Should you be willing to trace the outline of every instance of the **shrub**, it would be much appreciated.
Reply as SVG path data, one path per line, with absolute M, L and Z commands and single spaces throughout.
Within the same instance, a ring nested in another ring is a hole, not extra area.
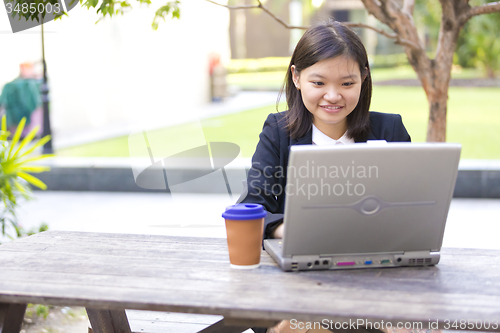
M 25 117 L 21 120 L 11 141 L 7 141 L 11 133 L 7 131 L 6 118 L 4 115 L 1 122 L 0 139 L 0 195 L 1 199 L 0 206 L 0 224 L 2 235 L 11 238 L 11 239 L 32 233 L 25 230 L 19 225 L 16 216 L 16 210 L 19 205 L 20 199 L 28 200 L 32 198 L 32 191 L 29 184 L 45 190 L 47 185 L 29 173 L 37 173 L 51 170 L 47 166 L 30 165 L 30 163 L 52 156 L 47 154 L 33 157 L 30 156 L 38 147 L 42 146 L 50 140 L 50 136 L 45 136 L 37 142 L 32 144 L 34 138 L 40 127 L 36 126 L 24 139 L 20 140 L 21 136 L 26 121 Z M 39 229 L 39 231 L 47 230 L 47 226 L 42 224 Z M 11 229 L 14 229 L 14 235 L 11 235 Z

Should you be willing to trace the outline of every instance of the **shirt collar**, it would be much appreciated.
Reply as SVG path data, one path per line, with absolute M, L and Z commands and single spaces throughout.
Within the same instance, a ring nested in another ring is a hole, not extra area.
M 348 137 L 347 134 L 347 130 L 342 136 L 342 137 L 337 140 L 331 138 L 322 132 L 313 124 L 312 125 L 312 143 L 316 145 L 323 146 L 327 145 L 346 144 L 350 144 L 355 142 L 353 139 Z

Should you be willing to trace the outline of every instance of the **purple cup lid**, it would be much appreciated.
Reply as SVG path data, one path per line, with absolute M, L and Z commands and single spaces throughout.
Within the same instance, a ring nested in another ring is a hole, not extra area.
M 237 220 L 249 220 L 262 218 L 267 215 L 267 211 L 265 211 L 262 205 L 258 204 L 253 204 L 250 203 L 246 204 L 238 204 L 226 207 L 226 211 L 221 216 L 226 219 Z

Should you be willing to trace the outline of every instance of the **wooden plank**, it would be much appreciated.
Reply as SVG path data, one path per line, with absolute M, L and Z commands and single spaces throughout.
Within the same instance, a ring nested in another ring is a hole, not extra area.
M 57 265 L 57 261 L 63 262 L 68 259 L 72 259 L 62 267 L 79 266 L 77 264 L 123 266 L 124 263 L 128 263 L 132 266 L 165 266 L 174 265 L 177 267 L 185 269 L 195 269 L 199 271 L 210 267 L 210 271 L 217 270 L 226 270 L 229 266 L 229 259 L 227 254 L 213 254 L 205 252 L 199 255 L 178 251 L 162 257 L 152 256 L 147 253 L 140 254 L 136 253 L 130 256 L 122 255 L 112 255 L 104 253 L 91 253 L 85 249 L 81 249 L 79 253 L 73 253 L 69 251 L 53 252 L 47 251 L 43 252 L 44 258 L 35 258 L 36 254 L 32 254 L 28 256 L 24 253 L 20 253 L 18 257 L 24 260 L 29 260 L 29 263 L 40 263 L 36 266 L 40 266 L 44 263 Z M 20 265 L 15 261 L 16 256 L 15 253 L 9 252 L 10 260 L 1 266 L 10 267 L 15 267 Z M 264 266 L 271 266 L 276 267 L 275 263 L 271 261 L 267 254 L 263 253 L 261 263 Z
M 156 290 L 176 290 L 180 291 L 184 289 L 187 290 L 198 288 L 204 288 L 208 291 L 219 292 L 223 293 L 226 286 L 223 282 L 219 283 L 205 283 L 198 281 L 186 280 L 186 281 L 171 279 L 165 281 L 161 279 L 149 278 L 144 278 L 139 280 L 139 288 L 148 288 L 148 285 Z M 85 276 L 73 275 L 52 277 L 48 274 L 41 273 L 36 277 L 45 280 L 53 280 L 59 284 L 69 284 L 69 287 L 78 287 L 79 284 L 71 286 L 71 280 L 83 280 L 79 282 L 88 285 L 102 285 L 114 286 L 118 288 L 132 287 L 132 285 L 135 285 L 134 278 L 130 277 L 101 276 L 97 279 L 91 276 Z M 310 294 L 316 290 L 324 293 L 330 291 L 334 292 L 337 296 L 341 297 L 350 292 L 349 290 L 346 291 L 332 285 L 327 284 L 311 287 Z M 244 289 L 252 288 L 252 283 L 247 281 L 242 281 L 234 285 L 233 292 L 244 292 Z M 301 286 L 300 283 L 296 283 L 298 287 L 293 289 L 294 285 L 290 285 L 286 290 L 295 291 L 307 291 L 307 287 Z M 12 279 L 14 283 L 23 280 L 23 275 L 18 275 L 12 274 Z M 258 287 L 252 291 L 267 293 L 270 288 L 262 288 Z M 31 280 L 33 273 L 28 273 L 26 279 L 31 283 L 37 280 Z M 468 292 L 466 290 L 458 290 L 459 297 Z M 13 273 L 11 272 L 1 271 L 0 275 L 4 281 L 3 275 Z M 411 294 L 402 294 L 402 296 L 411 296 Z M 273 287 L 279 285 L 271 282 Z M 354 293 L 352 298 L 356 298 L 356 293 Z M 429 294 L 424 297 L 428 298 Z
M 185 276 L 168 278 L 106 275 L 99 275 L 71 273 L 38 272 L 34 278 L 34 271 L 24 271 L 2 270 L 0 274 L 0 294 L 13 287 L 20 288 L 24 285 L 28 286 L 40 283 L 40 291 L 51 290 L 55 293 L 63 293 L 65 289 L 73 289 L 77 290 L 87 287 L 105 291 L 109 293 L 115 293 L 125 289 L 135 292 L 155 291 L 159 293 L 169 293 L 183 295 L 178 298 L 185 297 L 189 292 L 215 294 L 244 295 L 251 297 L 260 297 L 273 298 L 275 293 L 270 293 L 273 289 L 282 290 L 290 293 L 308 295 L 322 294 L 339 299 L 348 298 L 355 300 L 376 301 L 380 299 L 403 299 L 407 297 L 412 297 L 414 301 L 423 303 L 436 302 L 443 304 L 441 294 L 433 290 L 434 286 L 425 288 L 426 284 L 417 285 L 413 291 L 392 289 L 390 281 L 396 284 L 397 280 L 392 278 L 384 284 L 385 288 L 369 288 L 365 287 L 356 291 L 326 282 L 310 286 L 303 283 L 305 279 L 297 279 L 289 283 L 286 287 L 280 286 L 280 281 L 271 281 L 266 285 L 260 285 L 267 282 L 261 278 L 251 281 L 244 279 L 233 281 L 231 290 L 227 290 L 227 281 L 221 280 L 203 280 L 203 274 L 196 278 Z M 448 303 L 453 305 L 456 301 L 453 297 L 456 293 L 458 300 L 467 297 L 468 301 L 474 298 L 481 299 L 484 304 L 488 303 L 488 299 L 495 303 L 500 297 L 494 295 L 488 295 L 488 291 L 483 291 L 483 295 L 469 292 L 466 288 L 447 294 Z M 338 283 L 342 284 L 343 280 L 339 279 Z M 175 298 L 172 294 L 169 299 Z M 415 296 L 416 292 L 422 293 Z
M 3 268 L 0 272 L 0 278 L 5 281 L 11 280 L 33 282 L 56 279 L 57 283 L 68 283 L 63 279 L 72 279 L 80 284 L 95 284 L 129 286 L 137 284 L 138 288 L 151 286 L 177 290 L 184 288 L 201 288 L 223 292 L 231 278 L 233 290 L 253 288 L 256 283 L 266 282 L 266 291 L 272 287 L 278 287 L 287 282 L 287 289 L 298 291 L 311 291 L 315 290 L 341 292 L 346 288 L 355 288 L 363 284 L 363 289 L 414 292 L 438 292 L 442 290 L 448 293 L 471 294 L 500 295 L 500 286 L 497 282 L 499 275 L 498 270 L 483 270 L 479 277 L 476 271 L 461 270 L 441 272 L 440 267 L 360 270 L 355 271 L 284 273 L 266 267 L 250 272 L 233 272 L 226 266 L 216 272 L 207 272 L 211 265 L 191 267 L 180 265 L 176 268 L 175 264 L 151 262 L 149 266 L 133 266 L 127 267 L 125 262 L 115 268 L 111 263 L 102 263 L 84 259 L 71 262 L 71 256 L 62 257 L 54 261 L 24 261 L 24 267 L 16 269 Z M 306 285 L 303 281 L 315 281 L 316 285 Z M 469 266 L 468 261 L 463 259 L 463 264 Z M 486 290 L 483 285 L 489 285 Z M 265 270 L 264 277 L 261 271 Z
M 69 275 L 63 274 L 39 273 L 38 278 L 42 278 L 57 284 L 50 288 L 50 290 L 64 292 L 64 289 L 87 287 L 94 287 L 109 291 L 127 288 L 135 292 L 148 290 L 162 292 L 176 292 L 180 295 L 186 295 L 191 291 L 195 292 L 217 293 L 228 293 L 224 290 L 227 285 L 223 282 L 204 282 L 200 280 L 170 279 L 166 280 L 146 277 L 139 279 L 133 277 L 99 276 L 82 276 L 78 274 Z M 295 293 L 308 292 L 311 296 L 317 293 L 328 294 L 337 298 L 363 299 L 376 301 L 382 295 L 385 296 L 381 299 L 413 297 L 414 302 L 438 302 L 442 304 L 452 304 L 466 297 L 469 301 L 475 298 L 480 299 L 487 305 L 489 299 L 493 302 L 498 301 L 498 296 L 488 295 L 488 290 L 484 291 L 485 295 L 469 293 L 465 290 L 447 293 L 446 298 L 448 302 L 439 301 L 442 297 L 440 293 L 427 291 L 427 293 L 419 296 L 411 292 L 399 293 L 395 290 L 383 289 L 373 292 L 369 290 L 353 292 L 349 289 L 345 290 L 336 286 L 329 285 L 311 286 L 310 290 L 305 286 L 296 283 L 280 289 Z M 261 295 L 271 299 L 273 294 L 268 294 L 271 287 L 280 287 L 276 282 L 270 282 L 271 286 L 254 286 L 248 281 L 240 281 L 234 284 L 231 291 L 234 295 L 238 294 L 256 297 Z M 32 273 L 14 274 L 8 271 L 0 271 L 2 279 L 0 290 L 6 290 L 10 285 L 2 285 L 6 280 L 16 284 L 10 287 L 22 285 L 25 281 L 28 285 L 38 282 L 32 279 Z M 41 281 L 40 291 L 48 284 Z M 3 277 L 8 274 L 9 279 Z M 370 298 L 370 294 L 375 295 Z M 260 283 L 265 281 L 256 281 Z
M 23 282 L 30 284 L 40 282 L 44 283 L 49 281 L 61 287 L 66 286 L 76 288 L 80 286 L 94 286 L 100 288 L 112 287 L 117 288 L 152 289 L 159 291 L 175 291 L 180 293 L 184 290 L 203 291 L 218 293 L 227 293 L 227 280 L 222 277 L 218 280 L 199 274 L 182 274 L 178 276 L 158 277 L 118 275 L 100 275 L 76 273 L 39 272 L 28 270 L 15 270 L 5 269 L 0 272 L 0 284 L 9 281 L 18 283 Z M 317 281 L 324 277 L 323 282 L 318 282 L 314 285 L 306 285 L 304 278 L 308 278 L 307 274 L 288 274 L 291 278 L 287 282 L 286 290 L 289 292 L 314 294 L 318 292 L 323 294 L 330 293 L 339 297 L 347 297 L 356 298 L 358 293 L 362 290 L 371 291 L 381 291 L 387 296 L 399 294 L 403 297 L 412 296 L 415 292 L 428 293 L 415 299 L 427 299 L 431 296 L 439 295 L 439 290 L 434 283 L 429 284 L 413 279 L 402 286 L 398 287 L 401 283 L 396 276 L 383 277 L 382 273 L 378 278 L 380 282 L 375 279 L 358 279 L 360 283 L 365 282 L 364 287 L 356 292 L 351 291 L 351 287 L 356 287 L 356 283 L 349 284 L 349 275 L 342 275 L 332 274 L 336 277 L 336 281 L 330 281 L 332 272 L 323 272 L 310 275 Z M 261 293 L 266 296 L 273 288 L 282 288 L 283 280 L 270 280 L 267 285 L 262 286 L 266 281 L 256 275 L 251 275 L 247 280 L 244 272 L 234 272 L 233 277 L 238 279 L 233 281 L 230 291 L 235 294 L 248 293 Z M 490 297 L 495 295 L 494 290 L 499 289 L 492 285 L 491 290 L 476 290 L 476 287 L 467 285 L 468 279 L 465 283 L 455 284 L 451 281 L 447 288 L 456 287 L 456 292 L 461 299 L 464 294 L 479 295 L 483 294 Z M 478 279 L 474 281 L 487 281 L 493 284 L 495 279 Z M 446 276 L 446 278 L 457 278 L 454 276 Z M 364 293 L 361 298 L 366 299 Z M 380 293 L 374 293 L 378 297 Z M 449 296 L 454 294 L 450 291 Z M 407 293 L 396 293 L 399 291 Z M 152 275 L 156 274 L 152 270 Z
M 132 332 L 162 333 L 165 332 L 188 333 L 195 333 L 200 331 L 223 318 L 222 316 L 204 315 L 179 313 L 146 311 L 126 310 Z
M 134 234 L 105 233 L 89 232 L 57 231 L 46 231 L 22 239 L 16 240 L 16 242 L 39 243 L 53 243 L 69 239 L 75 242 L 99 242 L 99 240 L 104 240 L 108 241 L 112 240 L 129 241 L 131 240 L 145 242 L 170 243 L 178 243 L 187 244 L 191 243 L 196 245 L 205 244 L 209 245 L 219 243 L 226 243 L 226 239 L 222 238 L 189 237 L 168 236 L 160 235 Z
M 11 242 L 8 248 L 0 247 L 1 251 L 36 252 L 41 251 L 48 253 L 56 252 L 65 253 L 81 253 L 82 250 L 88 250 L 90 254 L 126 256 L 142 256 L 147 255 L 160 258 L 179 252 L 190 254 L 202 255 L 207 251 L 220 257 L 220 255 L 227 256 L 227 245 L 223 244 L 218 245 L 204 246 L 200 252 L 201 247 L 195 248 L 189 244 L 182 245 L 173 243 L 150 243 L 127 241 L 111 241 L 101 244 L 99 242 L 89 243 L 72 243 L 68 241 L 54 244 L 24 243 Z M 123 247 L 126 243 L 128 247 Z
M 18 333 L 20 332 L 24 316 L 28 304 L 1 303 L 0 304 L 0 333 Z
M 189 324 L 208 325 L 212 324 L 222 319 L 222 316 L 214 315 L 208 315 L 192 314 L 169 312 L 148 311 L 130 310 L 126 310 L 127 317 L 128 317 L 130 322 L 135 321 L 141 320 L 146 321 L 152 321 L 164 323 L 168 322 L 173 323 Z
M 131 331 L 125 311 L 126 310 L 107 310 L 86 308 L 88 317 L 92 327 L 93 333 L 131 333 Z
M 132 332 L 137 333 L 162 333 L 166 332 L 185 333 L 196 333 L 206 328 L 208 324 L 185 323 L 163 322 L 152 321 L 142 320 L 130 320 L 130 324 Z
M 201 264 L 210 265 L 211 269 L 218 267 L 222 267 L 223 263 L 227 261 L 227 256 L 224 252 L 224 258 L 221 258 L 221 254 L 212 253 L 208 255 L 206 249 L 201 249 L 201 254 L 193 258 L 193 253 L 186 253 L 184 249 L 179 246 L 179 249 L 172 249 L 172 254 L 161 258 L 162 261 L 170 262 L 171 261 L 176 263 L 174 264 L 183 264 L 194 262 L 198 264 L 201 259 Z M 488 258 L 484 256 L 466 256 L 462 255 L 459 262 L 456 262 L 457 268 L 463 272 L 473 273 L 472 269 L 467 268 L 467 271 L 463 268 L 465 264 L 470 267 L 480 267 L 484 266 L 483 261 L 487 260 Z M 142 256 L 138 255 L 136 257 L 117 255 L 109 255 L 104 251 L 96 254 L 97 258 L 104 259 L 108 258 L 108 262 L 115 260 L 129 260 L 133 262 L 135 259 L 135 264 L 146 259 L 150 259 L 149 263 L 155 259 L 150 257 L 150 252 L 146 252 Z M 69 255 L 70 248 L 61 248 L 61 255 L 65 254 Z M 77 250 L 80 253 L 85 253 L 89 252 L 89 248 L 82 248 Z M 498 267 L 498 261 L 492 260 L 491 265 Z M 487 273 L 489 272 L 493 274 L 499 271 L 491 269 L 484 272 Z M 197 257 L 202 256 L 206 254 L 206 261 Z M 263 255 L 263 261 L 269 259 L 267 255 Z M 364 271 L 358 274 L 366 274 L 366 270 L 360 270 L 356 272 Z M 113 252 L 121 253 L 118 248 Z M 353 276 L 354 278 L 356 273 L 351 273 L 347 273 Z M 44 254 L 50 253 L 50 251 L 45 250 Z M 219 262 L 221 265 L 214 264 L 214 262 Z M 88 261 L 88 257 L 85 257 L 84 261 Z M 78 256 L 78 252 L 73 255 Z M 438 267 L 443 267 L 441 263 Z M 397 274 L 402 274 L 399 270 Z M 307 272 L 307 274 L 312 274 L 312 272 Z M 139 251 L 131 251 L 136 253 Z M 369 271 L 376 271 L 374 270 L 368 270 Z M 55 257 L 52 254 L 51 257 Z M 183 259 L 182 256 L 186 256 Z

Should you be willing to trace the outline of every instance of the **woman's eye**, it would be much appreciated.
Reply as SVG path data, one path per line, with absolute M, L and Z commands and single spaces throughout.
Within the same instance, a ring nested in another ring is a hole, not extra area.
M 341 85 L 345 86 L 350 86 L 354 84 L 353 82 L 346 82 Z
M 312 82 L 313 84 L 319 86 L 323 85 L 323 82 Z

